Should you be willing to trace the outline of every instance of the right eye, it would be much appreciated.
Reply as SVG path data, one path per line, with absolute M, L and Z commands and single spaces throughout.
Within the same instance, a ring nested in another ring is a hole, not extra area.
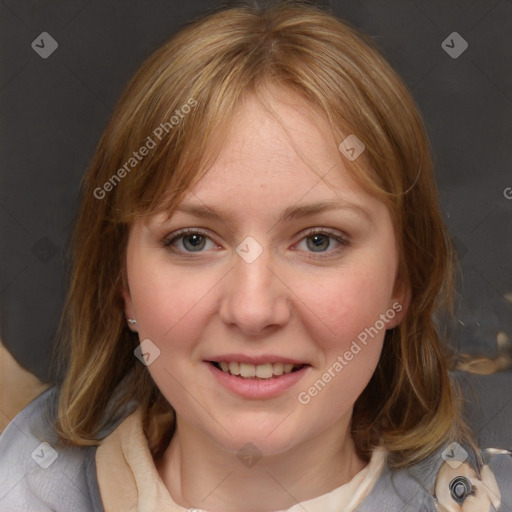
M 188 253 L 199 253 L 205 250 L 213 249 L 218 246 L 211 239 L 211 238 L 201 231 L 196 229 L 183 229 L 170 235 L 164 242 L 164 246 L 167 247 L 174 252 L 184 255 Z

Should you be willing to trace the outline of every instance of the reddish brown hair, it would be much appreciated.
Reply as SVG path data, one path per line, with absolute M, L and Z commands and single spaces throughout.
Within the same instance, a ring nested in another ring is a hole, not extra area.
M 145 411 L 147 433 L 153 454 L 162 452 L 172 432 L 172 411 L 148 373 L 132 353 L 139 339 L 127 329 L 120 290 L 125 278 L 125 251 L 129 228 L 134 219 L 165 209 L 171 212 L 185 193 L 201 176 L 214 155 L 207 153 L 207 147 L 220 147 L 222 141 L 215 138 L 229 122 L 244 96 L 270 83 L 278 84 L 303 98 L 327 119 L 338 142 L 348 133 L 353 133 L 366 145 L 365 155 L 350 167 L 361 184 L 387 204 L 394 223 L 400 258 L 398 278 L 410 288 L 411 300 L 407 315 L 399 327 L 387 332 L 382 356 L 374 376 L 355 404 L 352 428 L 357 448 L 365 458 L 381 440 L 389 452 L 392 466 L 405 466 L 425 457 L 464 428 L 433 317 L 452 293 L 452 253 L 439 211 L 428 140 L 417 108 L 406 87 L 367 37 L 323 11 L 291 1 L 262 9 L 243 7 L 219 11 L 187 26 L 153 54 L 138 71 L 125 90 L 104 133 L 83 182 L 81 208 L 74 236 L 72 278 L 62 325 L 61 351 L 69 365 L 61 389 L 57 427 L 62 439 L 73 444 L 94 444 L 104 423 L 108 402 L 119 407 L 135 399 Z M 180 109 L 195 102 L 194 106 L 130 172 L 125 172 L 119 181 L 113 177 L 152 134 Z M 113 400 L 114 390 L 127 375 L 132 379 Z

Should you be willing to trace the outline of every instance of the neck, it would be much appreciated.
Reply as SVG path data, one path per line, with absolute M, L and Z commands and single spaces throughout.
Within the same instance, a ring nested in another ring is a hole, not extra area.
M 341 425 L 337 423 L 329 429 L 282 453 L 257 459 L 246 458 L 244 463 L 232 452 L 228 451 L 190 425 L 177 421 L 177 428 L 170 444 L 163 456 L 156 464 L 159 473 L 174 501 L 185 508 L 193 507 L 208 510 L 263 512 L 287 509 L 299 503 L 327 493 L 351 480 L 367 464 L 358 457 L 346 421 L 344 430 L 340 430 Z

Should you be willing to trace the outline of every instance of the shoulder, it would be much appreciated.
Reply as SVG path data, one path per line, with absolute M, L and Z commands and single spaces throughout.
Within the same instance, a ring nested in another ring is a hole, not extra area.
M 511 509 L 512 503 L 512 459 L 511 452 L 503 449 L 486 449 L 477 454 L 468 447 L 463 447 L 456 443 L 448 443 L 428 458 L 410 467 L 399 470 L 393 470 L 385 467 L 376 483 L 365 500 L 355 511 L 360 512 L 373 512 L 377 509 L 381 512 L 436 512 L 440 510 L 465 510 L 464 503 L 472 509 L 482 512 L 498 512 Z
M 0 436 L 0 509 L 8 511 L 23 510 L 80 512 L 103 512 L 96 475 L 95 458 L 96 447 L 62 447 L 57 442 L 57 437 L 52 425 L 56 409 L 58 393 L 57 388 L 51 388 L 38 397 L 14 418 Z

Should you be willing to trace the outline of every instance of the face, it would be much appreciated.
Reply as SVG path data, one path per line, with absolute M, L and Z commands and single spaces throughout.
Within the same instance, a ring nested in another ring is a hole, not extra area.
M 232 131 L 213 166 L 188 194 L 171 216 L 159 215 L 132 225 L 127 248 L 127 288 L 124 292 L 127 317 L 137 319 L 136 329 L 149 350 L 149 373 L 176 412 L 178 423 L 234 452 L 249 441 L 265 454 L 277 454 L 328 432 L 346 433 L 354 402 L 370 380 L 379 359 L 385 331 L 395 326 L 403 314 L 403 295 L 395 284 L 398 259 L 392 221 L 384 204 L 364 191 L 352 178 L 325 121 L 289 93 L 275 90 L 266 99 L 274 115 L 255 97 L 248 97 L 233 122 Z

